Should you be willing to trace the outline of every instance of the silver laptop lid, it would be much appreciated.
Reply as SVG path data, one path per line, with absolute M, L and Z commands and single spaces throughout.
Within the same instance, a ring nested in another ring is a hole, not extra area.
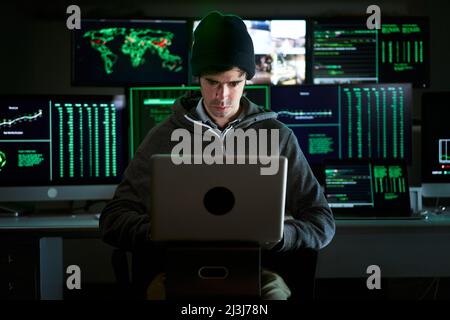
M 173 158 L 169 155 L 154 155 L 151 160 L 152 173 L 151 198 L 151 239 L 158 241 L 181 240 L 204 241 L 252 241 L 264 244 L 274 243 L 280 240 L 283 234 L 287 171 L 287 158 L 282 156 L 258 158 L 248 157 L 234 157 L 234 162 L 224 160 L 222 164 L 218 164 L 211 158 L 207 159 L 189 156 L 190 161 L 178 165 L 180 159 Z

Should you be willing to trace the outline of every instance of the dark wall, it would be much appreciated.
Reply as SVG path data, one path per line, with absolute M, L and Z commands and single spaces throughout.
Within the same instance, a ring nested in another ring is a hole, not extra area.
M 19 93 L 100 94 L 123 93 L 123 88 L 112 88 L 72 87 L 70 83 L 70 40 L 71 32 L 66 27 L 66 8 L 73 2 L 65 1 L 54 2 L 46 1 L 38 1 L 30 3 L 4 4 L 0 11 L 0 38 L 1 43 L 0 58 L 1 68 L 0 93 Z M 365 10 L 373 1 L 348 0 L 342 1 L 307 0 L 247 1 L 212 1 L 156 0 L 139 1 L 135 0 L 121 1 L 97 1 L 76 1 L 81 9 L 82 17 L 192 17 L 201 16 L 213 9 L 244 16 L 261 17 L 267 16 L 280 17 L 310 16 L 366 15 Z M 419 0 L 405 1 L 377 1 L 383 15 L 428 15 L 431 20 L 431 87 L 424 90 L 450 90 L 450 81 L 446 78 L 450 73 L 450 65 L 448 58 L 450 47 L 449 24 L 447 14 L 450 10 L 450 2 L 443 0 L 433 1 Z M 411 169 L 411 184 L 420 185 L 420 127 L 416 125 L 413 129 L 413 163 Z M 423 89 L 414 89 L 413 119 L 420 119 L 420 100 Z

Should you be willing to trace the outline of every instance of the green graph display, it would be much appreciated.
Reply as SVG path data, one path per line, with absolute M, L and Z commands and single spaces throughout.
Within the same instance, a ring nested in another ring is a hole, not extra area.
M 388 39 L 381 41 L 381 63 L 385 63 L 394 64 L 394 71 L 414 70 L 413 64 L 424 63 L 424 41 L 415 39 L 414 36 L 420 34 L 422 31 L 418 24 L 406 24 L 402 25 L 396 24 L 383 24 L 381 31 L 385 38 L 394 37 L 392 38 L 398 37 L 399 34 L 410 39 L 398 40 L 388 40 Z
M 313 35 L 312 56 L 312 76 L 314 84 L 347 83 L 398 83 L 407 82 L 412 83 L 414 87 L 429 87 L 430 75 L 430 26 L 428 17 L 395 17 L 383 17 L 380 29 L 368 30 L 365 22 L 359 19 L 350 17 L 334 18 L 320 18 L 312 22 Z
M 7 161 L 6 154 L 4 152 L 0 151 L 0 170 L 5 166 Z
M 403 87 L 393 85 L 388 87 L 378 87 L 374 86 L 358 87 L 344 87 L 342 90 L 344 99 L 342 104 L 346 117 L 343 127 L 344 130 L 343 135 L 347 142 L 346 153 L 348 158 L 373 158 L 385 159 L 389 158 L 400 159 L 405 159 L 407 155 L 406 145 L 408 145 L 409 136 L 406 131 L 409 128 L 407 112 L 408 107 L 405 100 L 406 93 Z
M 327 135 L 323 133 L 318 133 L 320 134 L 309 134 L 308 138 L 309 154 L 314 155 L 326 155 L 331 153 L 335 151 L 334 146 L 334 142 L 333 137 Z
M 2 127 L 6 127 L 6 126 L 10 127 L 16 124 L 19 124 L 23 122 L 30 122 L 43 116 L 43 112 L 41 109 L 36 112 L 28 115 L 24 115 L 13 119 L 1 119 L 0 122 L 0 128 Z
M 441 163 L 445 164 L 450 163 L 450 139 L 439 139 L 439 163 Z
M 57 178 L 68 178 L 85 177 L 90 178 L 109 177 L 113 177 L 117 175 L 117 160 L 116 113 L 114 104 L 100 103 L 101 104 L 73 103 L 55 103 L 54 107 L 57 112 L 54 121 L 57 126 L 57 143 L 58 147 L 55 156 L 58 157 L 59 168 L 56 172 Z M 89 170 L 85 171 L 88 165 Z
M 18 150 L 18 160 L 17 167 L 21 168 L 22 167 L 30 167 L 37 166 L 44 161 L 44 154 L 41 153 L 36 150 Z
M 386 200 L 390 200 L 398 198 L 400 194 L 407 192 L 406 184 L 405 179 L 405 174 L 400 166 L 396 165 L 391 165 L 387 166 L 381 165 L 375 165 L 373 169 L 374 171 L 374 175 L 375 193 L 383 194 Z
M 371 30 L 359 22 L 352 22 L 348 21 L 344 23 L 334 22 L 330 22 L 315 23 L 313 34 L 314 41 L 312 57 L 313 57 L 313 80 L 315 84 L 328 83 L 345 83 L 352 79 L 361 82 L 376 82 L 378 78 L 377 61 L 377 30 Z

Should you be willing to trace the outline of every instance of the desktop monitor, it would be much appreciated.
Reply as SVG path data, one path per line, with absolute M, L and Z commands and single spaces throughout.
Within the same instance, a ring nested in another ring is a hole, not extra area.
M 130 123 L 131 132 L 130 147 L 131 158 L 132 157 L 149 130 L 169 117 L 172 113 L 172 107 L 175 101 L 180 97 L 186 94 L 195 92 L 200 96 L 200 87 L 196 86 L 188 87 L 137 87 L 129 89 Z M 269 108 L 269 86 L 245 86 L 243 95 L 250 99 L 254 103 L 264 107 L 267 111 Z
M 406 163 L 401 160 L 377 160 L 369 159 L 347 160 L 334 160 L 326 161 L 324 166 L 325 178 L 325 194 L 328 202 L 336 217 L 345 216 L 356 217 L 407 216 L 411 215 L 408 178 Z
M 422 110 L 421 117 L 422 125 L 421 160 L 422 182 L 422 193 L 424 197 L 450 197 L 450 126 L 448 122 L 450 118 L 450 92 L 427 92 L 422 95 Z
M 72 84 L 77 85 L 119 86 L 136 85 L 185 85 L 188 81 L 188 52 L 189 34 L 186 20 L 125 20 L 85 19 L 81 22 L 81 29 L 73 31 L 72 44 Z
M 409 164 L 411 160 L 411 124 L 412 92 L 410 84 L 362 84 L 360 85 L 308 85 L 271 88 L 271 109 L 278 113 L 278 119 L 292 129 L 298 140 L 303 152 L 310 163 L 314 165 L 321 165 L 324 160 L 335 159 L 360 159 L 364 158 L 383 159 L 405 159 Z
M 305 19 L 272 19 L 260 20 L 254 19 L 252 20 L 244 20 L 254 45 L 256 70 L 255 76 L 251 80 L 247 81 L 248 84 L 265 85 L 296 85 L 305 83 L 306 79 L 306 69 L 307 25 Z M 193 30 L 197 27 L 199 21 L 194 21 Z
M 377 53 L 377 30 L 371 30 L 367 28 L 365 15 L 358 18 L 326 18 L 316 19 L 312 21 L 312 76 L 314 84 L 355 83 L 362 83 L 369 82 L 376 83 L 378 78 L 377 61 L 376 57 Z
M 111 198 L 127 163 L 127 126 L 125 108 L 125 97 L 121 95 L 100 96 L 20 95 L 0 95 L 0 202 L 107 199 Z
M 312 22 L 312 76 L 314 84 L 353 83 L 396 83 L 411 82 L 413 86 L 423 88 L 429 86 L 429 49 L 430 45 L 429 32 L 429 19 L 425 17 L 381 17 L 381 29 L 368 29 L 366 25 L 366 17 L 362 16 L 358 18 L 354 17 L 324 18 L 316 19 Z
M 415 88 L 427 88 L 430 84 L 430 29 L 428 17 L 382 17 L 382 24 L 378 39 L 378 56 L 379 82 L 411 82 Z

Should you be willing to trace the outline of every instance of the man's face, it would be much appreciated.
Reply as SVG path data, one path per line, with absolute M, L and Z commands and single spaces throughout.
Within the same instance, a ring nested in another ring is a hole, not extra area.
M 245 84 L 246 74 L 238 68 L 234 68 L 230 70 L 216 74 L 200 76 L 200 81 L 201 91 L 204 101 L 204 107 L 209 115 L 219 127 L 224 127 L 239 114 L 240 101 Z

